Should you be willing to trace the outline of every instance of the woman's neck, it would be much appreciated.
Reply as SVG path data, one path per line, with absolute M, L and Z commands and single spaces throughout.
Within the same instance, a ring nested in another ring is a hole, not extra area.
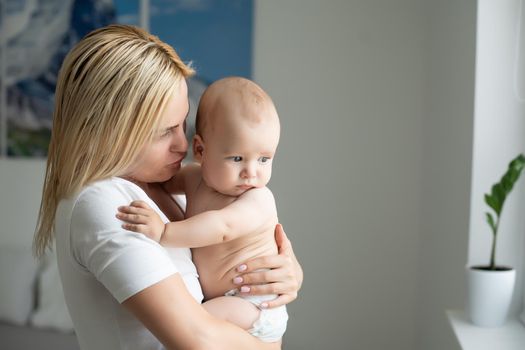
M 133 178 L 129 176 L 119 176 L 122 178 L 133 183 L 138 186 L 143 190 L 149 195 L 149 194 L 151 190 L 151 184 L 149 183 L 140 181 Z
M 122 176 L 120 177 L 135 184 L 141 188 L 157 205 L 164 213 L 170 221 L 178 221 L 184 219 L 184 213 L 183 211 L 171 196 L 164 188 L 161 183 L 149 183 L 136 180 L 128 176 Z

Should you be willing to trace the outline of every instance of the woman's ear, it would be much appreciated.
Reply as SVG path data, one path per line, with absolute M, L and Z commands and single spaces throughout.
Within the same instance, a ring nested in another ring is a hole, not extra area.
M 194 159 L 200 163 L 201 162 L 204 150 L 204 143 L 200 135 L 196 134 L 193 139 L 193 147 L 192 145 Z

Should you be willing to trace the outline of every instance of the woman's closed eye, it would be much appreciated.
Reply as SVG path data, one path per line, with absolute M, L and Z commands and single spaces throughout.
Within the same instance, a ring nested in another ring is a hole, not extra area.
M 166 137 L 170 135 L 174 132 L 175 129 L 179 127 L 179 125 L 175 125 L 175 126 L 170 127 L 166 129 L 161 133 L 160 137 L 162 138 Z
M 172 131 L 172 129 L 168 129 L 164 131 L 163 131 L 160 136 L 162 138 L 166 137 L 170 135 L 171 135 Z

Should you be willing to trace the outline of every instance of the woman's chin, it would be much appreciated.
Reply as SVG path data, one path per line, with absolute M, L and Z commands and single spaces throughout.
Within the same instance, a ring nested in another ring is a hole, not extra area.
M 170 168 L 169 171 L 162 175 L 159 180 L 155 181 L 158 182 L 165 182 L 169 180 L 175 176 L 180 169 L 180 165 L 178 168 Z

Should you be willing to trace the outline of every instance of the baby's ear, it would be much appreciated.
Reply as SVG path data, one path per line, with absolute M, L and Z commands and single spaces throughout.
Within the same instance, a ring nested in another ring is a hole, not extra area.
M 196 134 L 193 139 L 193 147 L 192 145 L 194 159 L 200 163 L 201 162 L 204 150 L 204 143 L 200 135 Z

